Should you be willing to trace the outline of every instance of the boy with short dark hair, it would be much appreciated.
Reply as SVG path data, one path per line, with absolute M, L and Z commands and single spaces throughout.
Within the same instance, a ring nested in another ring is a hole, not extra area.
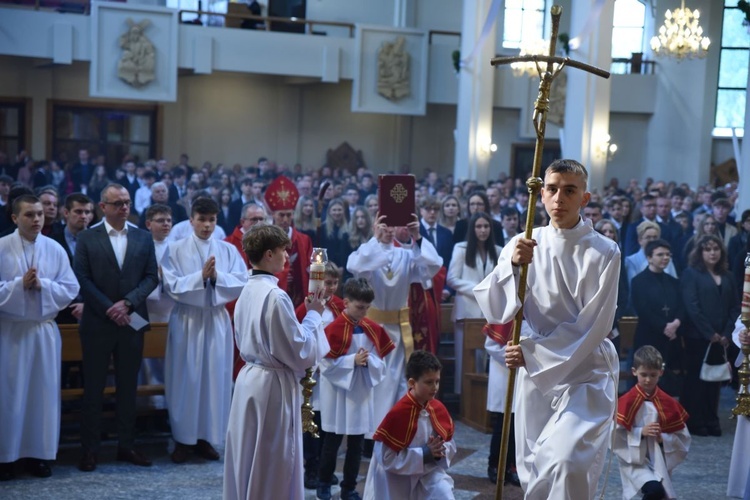
M 637 385 L 619 399 L 613 451 L 618 457 L 623 488 L 623 498 L 631 498 L 641 492 L 644 499 L 657 500 L 676 497 L 671 481 L 671 473 L 685 458 L 689 449 L 691 438 L 686 425 L 688 414 L 680 404 L 657 386 L 663 371 L 663 359 L 658 350 L 652 346 L 644 346 L 635 351 L 632 372 L 637 378 Z
M 322 428 L 326 432 L 323 440 L 317 492 L 317 498 L 327 500 L 331 498 L 329 482 L 336 465 L 336 456 L 344 436 L 347 436 L 347 449 L 341 486 L 341 499 L 359 500 L 360 496 L 355 490 L 361 458 L 364 435 L 373 432 L 377 424 L 374 419 L 374 407 L 372 388 L 382 381 L 386 374 L 386 368 L 382 359 L 396 347 L 383 327 L 365 317 L 374 297 L 374 291 L 365 278 L 350 278 L 344 286 L 344 311 L 325 330 L 332 351 L 321 361 L 320 391 Z
M 434 398 L 438 391 L 442 366 L 436 356 L 426 351 L 416 350 L 410 357 L 406 367 L 406 374 L 409 389 L 406 395 L 398 401 L 385 417 L 373 437 L 376 442 L 367 477 L 364 498 L 373 500 L 433 498 L 453 499 L 453 481 L 446 471 L 456 452 L 456 446 L 453 440 L 454 424 L 445 406 Z
M 213 446 L 224 444 L 231 402 L 232 376 L 232 326 L 225 305 L 239 297 L 247 280 L 247 269 L 236 249 L 230 244 L 212 237 L 217 221 L 219 207 L 213 199 L 200 197 L 192 203 L 190 222 L 194 233 L 184 239 L 170 242 L 160 262 L 164 289 L 175 301 L 169 320 L 169 331 L 165 360 L 165 393 L 175 448 L 170 458 L 176 463 L 185 462 L 191 449 L 204 458 L 210 460 L 219 460 L 220 456 Z

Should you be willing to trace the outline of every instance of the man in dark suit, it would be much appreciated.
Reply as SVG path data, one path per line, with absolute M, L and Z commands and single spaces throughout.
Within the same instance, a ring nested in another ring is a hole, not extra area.
M 81 431 L 82 438 L 82 455 L 78 468 L 88 473 L 96 468 L 100 437 L 100 425 L 103 395 L 110 359 L 114 354 L 118 435 L 119 441 L 117 460 L 150 467 L 152 461 L 134 449 L 137 379 L 142 357 L 144 331 L 148 325 L 135 330 L 130 323 L 141 318 L 148 322 L 146 298 L 159 282 L 154 246 L 151 235 L 127 223 L 131 205 L 131 199 L 127 189 L 118 184 L 111 184 L 102 191 L 100 206 L 105 221 L 78 236 L 75 255 L 75 272 L 80 284 L 85 305 L 79 328 L 83 355 L 84 395 Z
M 94 216 L 93 203 L 89 197 L 81 193 L 72 193 L 66 197 L 64 206 L 62 210 L 62 218 L 65 223 L 59 222 L 54 224 L 49 238 L 58 242 L 66 252 L 73 268 L 78 236 L 87 229 Z M 60 311 L 55 319 L 58 324 L 75 324 L 80 320 L 83 309 L 83 300 L 80 293 L 69 307 Z
M 124 165 L 124 170 L 126 175 L 121 180 L 123 187 L 125 187 L 129 193 L 130 198 L 134 203 L 135 198 L 135 194 L 137 190 L 141 187 L 136 170 L 137 170 L 137 166 L 135 162 L 131 160 L 127 160 Z
M 82 191 L 83 186 L 87 186 L 92 176 L 95 167 L 89 162 L 89 153 L 87 149 L 79 149 L 79 161 L 72 166 L 71 173 L 74 191 Z
M 435 198 L 431 196 L 426 196 L 420 205 L 420 234 L 434 245 L 439 255 L 443 258 L 443 266 L 448 267 L 452 256 L 453 248 L 453 236 L 450 230 L 436 222 L 441 208 L 441 203 Z
M 241 180 L 240 187 L 241 197 L 238 199 L 231 202 L 229 206 L 229 212 L 227 224 L 233 228 L 239 225 L 242 214 L 242 207 L 246 204 L 254 201 L 253 190 L 253 179 L 246 177 Z

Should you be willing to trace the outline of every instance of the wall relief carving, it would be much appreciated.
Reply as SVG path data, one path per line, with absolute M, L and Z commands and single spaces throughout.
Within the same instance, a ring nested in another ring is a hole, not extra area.
M 118 64 L 118 77 L 132 86 L 138 88 L 142 87 L 155 79 L 155 69 L 156 57 L 154 45 L 145 34 L 145 30 L 151 23 L 149 19 L 145 19 L 138 23 L 129 18 L 126 21 L 129 27 L 126 33 L 122 34 L 119 39 L 119 45 L 124 50 Z
M 389 100 L 393 101 L 397 101 L 410 95 L 411 78 L 410 77 L 410 56 L 405 47 L 406 41 L 405 37 L 400 36 L 391 42 L 384 42 L 378 51 L 378 73 L 377 89 L 379 94 Z

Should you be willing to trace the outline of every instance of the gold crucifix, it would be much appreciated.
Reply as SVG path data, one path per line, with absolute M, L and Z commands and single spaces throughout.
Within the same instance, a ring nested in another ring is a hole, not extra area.
M 539 177 L 545 138 L 547 114 L 549 110 L 549 99 L 552 82 L 566 65 L 609 79 L 610 73 L 599 68 L 567 58 L 556 56 L 556 44 L 562 7 L 554 4 L 551 9 L 552 29 L 548 55 L 531 55 L 508 57 L 496 57 L 491 60 L 491 66 L 507 65 L 516 62 L 535 62 L 540 79 L 538 96 L 534 104 L 533 121 L 536 134 L 536 144 L 531 176 L 526 183 L 529 195 L 525 234 L 524 238 L 531 239 L 537 198 L 544 181 Z M 504 410 L 506 417 L 503 421 L 495 500 L 501 500 L 503 492 L 503 479 L 505 470 L 511 419 L 507 418 L 512 412 L 516 375 L 517 369 L 510 369 Z M 518 291 L 518 295 L 521 306 L 515 317 L 512 340 L 517 345 L 520 340 L 521 325 L 523 318 L 523 303 L 525 298 L 529 264 L 522 264 Z M 544 69 L 541 63 L 546 63 Z

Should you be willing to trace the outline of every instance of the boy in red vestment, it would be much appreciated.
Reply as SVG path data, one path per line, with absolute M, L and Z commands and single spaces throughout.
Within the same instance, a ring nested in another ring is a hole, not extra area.
M 325 329 L 331 350 L 321 362 L 320 393 L 322 413 L 322 428 L 325 432 L 323 439 L 317 493 L 317 499 L 329 500 L 331 496 L 329 480 L 335 469 L 338 450 L 345 435 L 347 439 L 347 448 L 341 484 L 341 500 L 361 500 L 355 489 L 361 460 L 364 435 L 372 433 L 378 424 L 374 417 L 374 405 L 372 388 L 381 382 L 387 375 L 384 357 L 395 349 L 395 345 L 382 326 L 365 317 L 375 295 L 372 286 L 363 278 L 350 278 L 344 286 L 344 297 L 345 311 Z
M 689 449 L 691 438 L 686 426 L 688 414 L 678 402 L 658 387 L 658 381 L 663 372 L 663 360 L 659 351 L 652 346 L 644 346 L 635 351 L 632 372 L 637 378 L 637 385 L 618 399 L 617 420 L 613 450 L 618 457 L 623 488 L 623 498 L 631 498 L 639 494 L 648 499 L 677 498 L 671 482 L 671 473 L 685 458 Z
M 439 388 L 441 365 L 438 359 L 427 351 L 417 350 L 410 356 L 406 369 L 409 390 L 405 396 L 398 401 L 385 417 L 373 437 L 376 442 L 368 473 L 364 494 L 364 499 L 383 500 L 426 499 L 430 498 L 453 499 L 453 481 L 446 471 L 456 452 L 456 446 L 453 440 L 454 424 L 445 406 L 434 398 Z

